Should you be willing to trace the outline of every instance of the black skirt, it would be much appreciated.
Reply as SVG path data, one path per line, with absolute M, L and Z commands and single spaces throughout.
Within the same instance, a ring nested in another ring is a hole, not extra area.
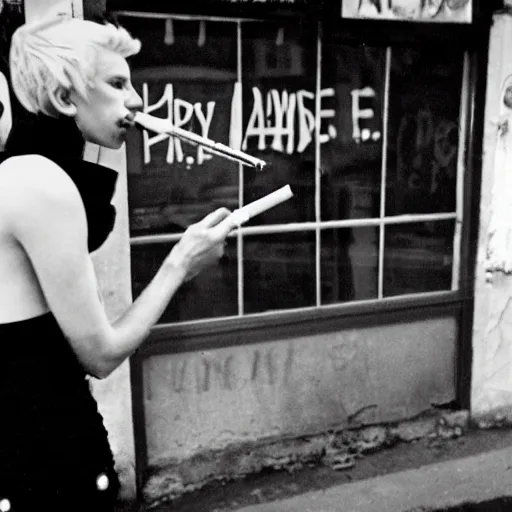
M 30 320 L 0 325 L 0 510 L 8 504 L 11 512 L 30 511 L 41 509 L 75 511 L 112 511 L 118 494 L 119 483 L 103 420 L 90 391 L 87 377 L 51 313 Z

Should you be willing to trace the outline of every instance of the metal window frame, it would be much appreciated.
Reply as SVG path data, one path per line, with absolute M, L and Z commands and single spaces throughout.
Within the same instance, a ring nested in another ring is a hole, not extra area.
M 237 239 L 238 317 L 245 317 L 244 308 L 243 242 L 246 236 L 311 231 L 315 231 L 315 308 L 331 307 L 321 303 L 321 232 L 325 229 L 368 227 L 377 227 L 379 231 L 378 272 L 378 287 L 377 300 L 389 300 L 383 294 L 385 242 L 385 229 L 386 225 L 449 220 L 455 220 L 453 248 L 451 289 L 444 292 L 457 291 L 459 283 L 461 235 L 463 223 L 465 163 L 466 145 L 465 128 L 468 116 L 469 60 L 467 52 L 464 53 L 459 122 L 459 139 L 457 161 L 456 202 L 456 211 L 446 213 L 414 214 L 386 216 L 386 191 L 389 106 L 392 47 L 387 46 L 385 50 L 385 62 L 383 121 L 380 204 L 379 217 L 325 221 L 320 220 L 320 204 L 321 146 L 319 138 L 320 126 L 320 102 L 322 58 L 322 24 L 318 21 L 315 96 L 315 221 L 311 222 L 242 227 L 234 231 L 229 236 Z M 242 84 L 242 23 L 267 20 L 256 20 L 249 18 L 236 18 L 129 11 L 118 11 L 117 15 L 124 16 L 166 20 L 228 22 L 236 24 L 237 34 L 237 81 Z M 181 233 L 180 234 L 156 235 L 134 236 L 130 238 L 130 245 L 135 246 L 177 242 L 182 237 Z M 233 317 L 221 317 L 178 322 L 158 325 L 190 325 L 198 322 L 226 320 Z M 244 173 L 243 166 L 239 164 L 239 202 L 243 205 L 243 187 Z M 413 296 L 422 297 L 430 297 L 430 292 L 418 292 Z M 369 301 L 351 301 L 350 304 Z M 264 313 L 252 313 L 251 315 L 264 315 Z

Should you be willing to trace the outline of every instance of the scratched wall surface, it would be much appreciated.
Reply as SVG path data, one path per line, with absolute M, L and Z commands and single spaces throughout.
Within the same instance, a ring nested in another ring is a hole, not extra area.
M 512 207 L 512 180 L 511 176 L 512 162 L 512 112 L 508 88 L 512 74 L 512 62 L 510 58 L 510 50 L 512 43 L 512 18 L 510 14 L 502 13 L 495 15 L 491 31 L 487 83 L 487 92 L 485 116 L 484 147 L 480 207 L 480 224 L 475 291 L 472 386 L 472 413 L 477 416 L 507 409 L 512 412 L 512 277 L 511 242 L 512 226 L 510 222 Z
M 204 450 L 221 449 L 231 444 L 262 439 L 272 436 L 319 433 L 330 427 L 347 425 L 352 418 L 361 423 L 375 423 L 409 418 L 430 408 L 432 403 L 444 403 L 455 399 L 456 320 L 451 317 L 413 323 L 365 328 L 251 345 L 225 348 L 204 352 L 151 356 L 144 364 L 144 396 L 149 465 L 158 467 L 172 460 L 183 460 Z

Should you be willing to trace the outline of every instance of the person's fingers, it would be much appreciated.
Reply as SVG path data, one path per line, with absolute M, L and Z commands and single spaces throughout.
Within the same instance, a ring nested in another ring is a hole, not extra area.
M 207 215 L 201 220 L 197 223 L 204 227 L 209 228 L 217 225 L 221 221 L 230 215 L 231 211 L 226 208 L 220 208 Z
M 210 230 L 210 234 L 214 240 L 222 241 L 230 232 L 238 226 L 236 219 L 229 215 L 219 222 L 213 227 Z

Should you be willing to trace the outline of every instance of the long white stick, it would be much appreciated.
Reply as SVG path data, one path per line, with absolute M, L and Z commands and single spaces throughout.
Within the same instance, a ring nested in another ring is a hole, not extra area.
M 158 133 L 163 133 L 177 137 L 184 141 L 194 145 L 201 145 L 205 150 L 231 160 L 237 161 L 247 166 L 254 167 L 259 170 L 262 170 L 266 162 L 243 152 L 188 131 L 175 126 L 168 120 L 156 117 L 145 113 L 137 112 L 135 116 L 135 122 L 145 129 Z
M 233 211 L 231 215 L 234 221 L 238 226 L 246 222 L 251 218 L 289 199 L 294 195 L 289 185 L 287 185 L 259 199 Z

